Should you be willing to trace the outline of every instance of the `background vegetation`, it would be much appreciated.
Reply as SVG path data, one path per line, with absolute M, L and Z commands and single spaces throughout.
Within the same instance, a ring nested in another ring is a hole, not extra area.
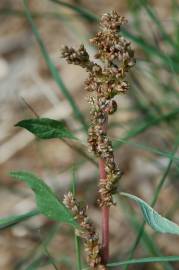
M 114 9 L 129 19 L 128 27 L 122 30 L 125 37 L 131 40 L 136 53 L 137 63 L 130 76 L 130 90 L 127 95 L 118 97 L 119 109 L 110 122 L 110 135 L 116 150 L 116 159 L 124 172 L 120 185 L 121 190 L 137 195 L 153 205 L 157 211 L 179 224 L 178 171 L 179 156 L 178 151 L 179 83 L 178 79 L 179 65 L 179 16 L 179 4 L 177 0 L 159 1 L 133 0 L 123 1 L 77 1 L 44 0 L 38 1 L 2 0 L 0 4 L 0 83 L 1 87 L 0 98 L 0 119 L 1 123 L 0 146 L 1 187 L 0 192 L 1 217 L 13 215 L 18 217 L 1 226 L 0 247 L 0 268 L 9 270 L 13 269 L 74 269 L 75 256 L 73 231 L 67 226 L 48 221 L 45 217 L 37 215 L 33 210 L 35 207 L 32 193 L 22 184 L 14 181 L 8 176 L 8 172 L 15 169 L 32 171 L 41 176 L 62 198 L 62 194 L 71 187 L 72 182 L 76 179 L 76 192 L 81 199 L 85 198 L 90 207 L 89 213 L 98 228 L 100 224 L 100 214 L 96 207 L 96 182 L 98 178 L 96 164 L 83 145 L 86 139 L 85 127 L 88 122 L 88 107 L 83 86 L 86 75 L 82 69 L 67 64 L 60 57 L 60 47 L 65 44 L 76 46 L 83 42 L 92 56 L 95 51 L 87 41 L 97 30 L 98 16 L 107 11 Z M 179 238 L 175 236 L 157 234 L 147 226 L 140 227 L 143 221 L 134 205 L 124 200 L 120 200 L 117 208 L 111 210 L 111 259 L 116 261 L 129 258 L 178 255 Z M 39 116 L 47 117 L 65 121 L 66 125 L 81 139 L 82 144 L 65 140 L 61 141 L 57 140 L 41 141 L 26 131 L 13 126 L 19 120 Z M 128 269 L 178 269 L 179 263 L 156 263 L 132 265 Z M 33 215 L 37 216 L 20 223 L 16 222 Z M 25 216 L 18 216 L 28 212 Z

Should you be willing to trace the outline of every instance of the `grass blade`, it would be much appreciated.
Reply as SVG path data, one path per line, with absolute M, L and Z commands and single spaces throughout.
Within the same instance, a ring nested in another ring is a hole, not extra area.
M 163 53 L 157 48 L 151 44 L 150 44 L 142 38 L 133 34 L 129 32 L 125 29 L 120 30 L 123 34 L 125 36 L 133 41 L 141 47 L 142 47 L 145 52 L 151 54 L 149 55 L 155 56 L 158 58 L 162 59 L 165 65 L 171 69 L 173 71 L 178 71 L 179 69 L 178 65 L 174 63 L 176 62 Z M 91 22 L 95 22 L 99 19 L 97 15 L 87 9 L 84 8 L 76 5 L 59 0 L 50 0 L 50 1 L 68 8 L 74 11 L 80 15 L 82 17 Z M 25 0 L 23 1 L 27 1 L 29 0 Z
M 179 260 L 179 256 L 164 256 L 162 257 L 150 257 L 135 259 L 123 261 L 115 262 L 108 263 L 107 266 L 109 268 L 113 268 L 125 265 L 141 264 L 148 263 L 154 263 L 171 262 L 178 262 Z M 89 268 L 85 268 L 82 270 L 89 270 Z
M 50 0 L 50 1 L 60 5 L 68 8 L 74 11 L 87 20 L 91 22 L 94 22 L 98 20 L 98 16 L 96 15 L 92 12 L 87 9 L 84 8 L 80 6 L 75 5 L 71 3 L 68 3 L 64 1 L 58 0 Z
M 26 221 L 26 220 L 39 214 L 40 214 L 39 210 L 35 209 L 35 210 L 30 211 L 24 214 L 14 216 L 10 216 L 3 218 L 0 219 L 0 230 L 2 230 L 8 228 L 21 222 Z
M 121 32 L 124 36 L 131 40 L 143 49 L 147 54 L 152 56 L 153 58 L 154 56 L 160 59 L 167 68 L 168 69 L 170 69 L 173 73 L 178 72 L 179 68 L 179 65 L 174 60 L 157 48 L 141 37 L 130 32 L 123 28 L 121 31 Z
M 149 17 L 151 18 L 152 22 L 154 22 L 158 28 L 160 33 L 165 41 L 167 41 L 171 46 L 177 50 L 178 50 L 178 46 L 173 41 L 167 33 L 160 20 L 155 13 L 154 9 L 149 5 L 148 1 L 144 0 L 142 0 L 138 1 L 142 4 L 142 6 L 146 11 Z
M 66 21 L 75 20 L 78 18 L 76 17 L 71 15 L 59 13 L 60 12 L 33 12 L 35 11 L 31 12 L 31 16 L 34 18 L 45 18 L 43 17 L 50 19 L 54 19 Z M 0 8 L 0 16 L 11 16 L 24 17 L 26 16 L 24 11 L 19 9 L 5 8 Z
M 56 82 L 61 91 L 69 103 L 76 117 L 80 122 L 82 124 L 84 129 L 87 130 L 87 125 L 84 119 L 83 115 L 80 111 L 73 98 L 64 84 L 59 72 L 54 64 L 50 58 L 44 43 L 38 30 L 35 24 L 32 16 L 29 9 L 28 4 L 29 1 L 27 0 L 23 0 L 25 11 L 26 16 L 32 28 L 32 30 L 40 48 L 42 54 L 50 71 L 52 76 Z
M 52 225 L 48 230 L 48 232 L 44 235 L 43 233 L 43 237 L 40 237 L 42 240 L 40 244 L 36 247 L 33 250 L 33 251 L 20 261 L 17 263 L 14 270 L 19 269 L 32 270 L 32 269 L 34 270 L 40 266 L 43 262 L 49 263 L 48 256 L 46 256 L 43 254 L 43 250 L 42 250 L 45 245 L 45 247 L 49 246 L 52 241 L 56 235 L 59 230 L 60 224 L 58 223 L 54 223 L 56 224 L 52 224 Z M 29 262 L 30 260 L 30 264 Z
M 124 140 L 126 140 L 130 138 L 134 137 L 152 127 L 156 125 L 158 125 L 162 122 L 168 122 L 175 119 L 178 115 L 179 113 L 179 109 L 177 108 L 172 111 L 168 113 L 164 114 L 161 116 L 153 118 L 148 119 L 144 120 L 142 124 L 137 126 L 137 128 L 132 129 L 129 131 L 128 131 L 126 135 L 123 139 Z M 117 148 L 120 147 L 121 143 L 120 141 L 115 141 L 113 145 L 115 147 L 113 148 Z
M 125 29 L 122 29 L 121 31 L 123 35 L 130 39 L 143 48 L 143 50 L 151 55 L 161 59 L 167 67 L 171 68 L 173 71 L 177 71 L 179 68 L 172 59 L 169 59 L 169 57 L 163 53 L 157 48 L 151 44 L 150 44 L 142 38 L 133 34 L 129 32 Z M 87 20 L 91 22 L 95 22 L 99 19 L 97 15 L 87 9 L 84 8 L 76 5 L 59 0 L 49 0 L 51 1 L 58 4 L 66 7 L 74 11 Z
M 55 260 L 52 258 L 48 256 L 42 255 L 42 256 L 33 261 L 29 266 L 24 269 L 27 270 L 32 270 L 41 269 L 45 267 L 46 269 L 46 266 L 50 265 L 52 266 L 53 264 L 53 268 L 58 270 L 59 268 L 56 267 L 58 266 L 54 265 L 54 263 L 58 264 L 62 264 L 64 265 L 65 263 L 65 269 L 72 269 L 72 263 L 69 262 L 69 258 L 64 256 L 63 256 L 60 258 Z
M 179 256 L 166 256 L 162 257 L 152 257 L 136 259 L 128 260 L 119 262 L 115 262 L 107 264 L 107 265 L 109 268 L 113 268 L 124 265 L 140 264 L 149 263 L 154 263 L 159 262 L 157 263 L 168 262 L 174 262 L 179 261 Z
M 165 151 L 161 151 L 157 148 L 152 147 L 147 145 L 137 143 L 123 139 L 113 140 L 113 144 L 114 146 L 117 142 L 121 142 L 121 144 L 126 144 L 136 148 L 142 149 L 142 150 L 156 154 L 161 156 L 166 157 L 170 159 L 175 161 L 179 161 L 179 157 L 176 157 L 172 155 L 172 152 Z

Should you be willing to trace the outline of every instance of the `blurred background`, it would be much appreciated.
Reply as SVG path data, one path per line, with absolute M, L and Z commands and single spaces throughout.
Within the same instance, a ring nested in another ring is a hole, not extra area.
M 14 170 L 30 170 L 45 180 L 57 193 L 62 200 L 63 195 L 70 187 L 75 174 L 78 197 L 88 203 L 90 216 L 99 230 L 100 214 L 96 204 L 96 186 L 98 179 L 96 163 L 85 147 L 86 135 L 79 120 L 75 115 L 74 102 L 87 123 L 89 123 L 89 111 L 86 94 L 84 90 L 84 81 L 87 75 L 80 67 L 67 64 L 60 56 L 60 48 L 65 44 L 76 48 L 83 42 L 92 58 L 96 49 L 90 46 L 89 40 L 98 30 L 97 17 L 111 10 L 115 10 L 128 19 L 128 25 L 121 30 L 125 38 L 130 40 L 135 51 L 137 63 L 129 75 L 130 87 L 128 94 L 117 98 L 119 106 L 117 113 L 111 117 L 109 124 L 109 135 L 114 144 L 116 161 L 124 172 L 119 189 L 133 194 L 154 205 L 157 211 L 179 224 L 179 195 L 178 171 L 179 153 L 177 149 L 179 141 L 178 135 L 179 101 L 179 0 L 120 0 L 73 0 L 69 1 L 49 0 L 31 0 L 24 5 L 22 0 L 0 0 L 0 122 L 1 126 L 0 137 L 0 217 L 23 214 L 35 208 L 33 193 L 23 184 L 15 181 L 8 176 L 8 172 Z M 0 234 L 0 269 L 6 270 L 39 269 L 75 269 L 74 265 L 75 259 L 73 231 L 67 226 L 50 222 L 43 216 L 36 217 L 2 230 Z M 127 259 L 139 233 L 142 220 L 138 207 L 124 200 L 119 200 L 116 208 L 112 207 L 110 224 L 111 230 L 111 260 Z M 81 140 L 82 144 L 56 140 L 41 141 L 27 131 L 13 126 L 20 120 L 38 116 L 64 120 L 67 125 Z M 175 236 L 157 234 L 147 226 L 133 250 L 133 257 L 178 255 L 179 238 Z M 178 263 L 152 264 L 130 266 L 129 269 L 162 269 L 171 270 L 179 269 Z M 54 66 L 58 72 L 53 74 Z

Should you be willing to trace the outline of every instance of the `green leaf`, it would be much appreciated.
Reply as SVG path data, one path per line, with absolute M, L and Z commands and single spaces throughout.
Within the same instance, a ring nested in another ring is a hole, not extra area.
M 156 203 L 161 190 L 166 180 L 170 170 L 172 166 L 173 160 L 174 157 L 177 151 L 178 147 L 178 139 L 177 137 L 176 144 L 172 153 L 171 158 L 165 171 L 154 193 L 154 195 L 150 206 L 153 207 L 154 207 Z M 139 230 L 136 238 L 129 253 L 129 255 L 128 259 L 132 259 L 133 256 L 136 249 L 140 242 L 140 240 L 143 236 L 144 232 L 145 234 L 145 228 L 144 230 L 145 225 L 145 221 L 144 221 Z M 168 264 L 166 264 L 165 269 L 174 269 Z M 149 241 L 151 242 L 152 238 L 150 239 L 149 237 Z M 126 270 L 128 269 L 128 265 L 125 269 Z M 156 255 L 160 255 L 158 254 L 153 254 Z
M 30 211 L 24 214 L 14 216 L 10 216 L 3 218 L 0 219 L 0 230 L 5 229 L 12 226 L 16 224 L 24 221 L 30 218 L 39 214 L 40 212 L 36 209 L 31 211 Z
M 142 248 L 150 254 L 150 255 L 159 257 L 163 256 L 163 255 L 159 248 L 157 243 L 156 242 L 155 238 L 151 237 L 147 231 L 146 232 L 144 227 L 142 234 L 140 232 L 141 232 L 141 228 L 143 228 L 139 222 L 137 216 L 132 209 L 128 210 L 130 206 L 125 203 L 123 206 L 123 203 L 120 202 L 124 211 L 125 214 L 127 214 L 129 220 L 133 228 L 134 233 L 138 234 L 136 238 L 138 241 L 138 235 L 140 234 L 142 242 Z M 132 242 L 132 249 L 129 250 L 129 255 L 126 259 L 126 260 L 130 260 L 133 259 L 133 252 L 135 252 L 134 248 L 136 243 L 136 240 L 135 241 L 133 244 Z M 170 270 L 174 270 L 168 262 L 163 262 L 163 268 L 161 269 Z M 127 267 L 123 268 L 126 269 L 127 269 Z
M 38 137 L 42 139 L 46 139 L 59 138 L 61 139 L 66 138 L 73 139 L 77 139 L 71 131 L 66 128 L 64 122 L 46 118 L 38 118 L 36 119 L 31 119 L 23 120 L 19 122 L 14 126 L 17 126 L 22 127 L 26 129 Z
M 131 194 L 122 192 L 122 193 L 119 194 L 127 197 L 137 202 L 141 209 L 145 220 L 148 225 L 152 227 L 155 231 L 162 233 L 166 233 L 179 235 L 179 226 L 173 222 L 157 213 L 153 208 L 149 206 L 146 202 L 139 198 Z
M 16 178 L 19 180 L 23 181 L 32 189 L 35 194 L 37 207 L 41 213 L 48 217 L 48 218 L 56 221 L 60 221 L 71 225 L 76 226 L 78 226 L 69 210 L 65 207 L 63 203 L 61 203 L 51 189 L 40 179 L 31 173 L 29 172 L 22 171 L 19 171 L 15 172 L 11 172 L 10 174 L 11 176 Z

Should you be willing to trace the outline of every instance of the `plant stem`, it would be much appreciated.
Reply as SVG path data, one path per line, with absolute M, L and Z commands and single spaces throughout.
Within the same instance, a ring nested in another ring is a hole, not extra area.
M 82 268 L 81 260 L 81 256 L 80 251 L 81 253 L 81 248 L 80 237 L 75 234 L 75 243 L 76 257 L 76 268 L 77 270 L 81 270 Z
M 76 270 L 80 270 L 82 269 L 81 256 L 81 245 L 80 238 L 77 234 L 76 236 L 76 231 L 74 230 L 75 245 L 76 257 Z M 72 191 L 74 197 L 76 194 L 77 177 L 76 172 L 77 169 L 74 165 L 72 172 L 72 179 L 73 177 L 72 186 Z
M 109 254 L 109 207 L 103 206 L 102 209 L 102 253 L 103 263 L 106 264 L 108 260 Z M 99 167 L 100 181 L 103 181 L 103 179 L 106 179 L 105 164 L 104 160 L 100 159 L 99 162 Z
M 104 264 L 107 264 L 109 257 L 109 207 L 105 206 L 103 206 L 101 210 L 102 220 L 101 228 L 102 230 L 102 259 Z M 106 178 L 105 164 L 105 160 L 103 159 L 99 159 L 99 169 L 100 181 L 104 181 Z M 108 121 L 108 116 L 106 113 L 105 116 L 106 119 L 103 125 L 103 129 L 104 133 L 107 133 Z

